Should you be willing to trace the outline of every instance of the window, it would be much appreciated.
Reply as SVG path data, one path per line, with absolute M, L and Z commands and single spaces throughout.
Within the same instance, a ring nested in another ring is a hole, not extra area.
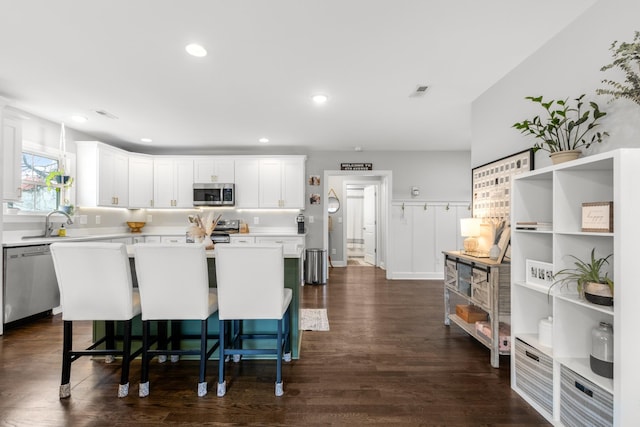
M 50 211 L 56 208 L 60 201 L 58 192 L 46 187 L 46 179 L 50 172 L 57 170 L 59 164 L 58 160 L 52 156 L 30 152 L 23 151 L 21 165 L 21 178 L 22 200 L 19 202 L 13 202 L 11 207 L 16 207 L 23 211 L 29 212 Z

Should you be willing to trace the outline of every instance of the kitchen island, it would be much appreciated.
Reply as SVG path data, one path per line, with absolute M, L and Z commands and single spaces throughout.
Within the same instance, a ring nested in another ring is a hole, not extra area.
M 294 251 L 285 251 L 284 256 L 284 286 L 291 289 L 293 294 L 290 309 L 290 322 L 292 358 L 298 359 L 301 340 L 301 334 L 299 328 L 300 285 L 302 249 L 298 248 Z M 246 333 L 259 332 L 271 333 L 277 330 L 277 320 L 245 320 L 243 326 Z M 215 253 L 213 249 L 206 251 L 208 266 L 210 287 L 216 288 Z M 193 335 L 199 333 L 199 321 L 184 320 L 180 322 L 180 332 L 184 335 Z M 219 323 L 217 313 L 210 317 L 208 334 L 217 337 Z M 137 287 L 135 269 L 133 245 L 128 245 L 127 250 L 130 257 L 134 287 Z M 94 338 L 104 336 L 104 321 L 95 321 L 93 334 Z M 142 329 L 142 320 L 138 317 L 133 319 L 133 336 L 140 336 Z M 191 348 L 195 349 L 199 348 L 199 340 L 181 340 L 181 348 L 186 349 Z M 251 342 L 247 340 L 246 345 L 251 345 L 257 347 L 273 344 L 268 341 L 262 343 L 258 340 Z M 213 357 L 217 355 L 216 351 Z

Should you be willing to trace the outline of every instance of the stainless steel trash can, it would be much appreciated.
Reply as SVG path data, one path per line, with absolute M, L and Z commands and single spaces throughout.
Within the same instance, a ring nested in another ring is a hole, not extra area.
M 327 252 L 323 249 L 314 248 L 312 249 L 306 249 L 305 266 L 305 283 L 317 285 L 318 284 L 326 284 L 327 280 Z

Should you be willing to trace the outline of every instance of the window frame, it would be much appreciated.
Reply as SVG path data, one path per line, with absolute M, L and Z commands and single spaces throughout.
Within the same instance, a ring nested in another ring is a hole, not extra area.
M 24 211 L 12 212 L 6 209 L 4 210 L 3 223 L 16 222 L 39 222 L 49 211 Z M 33 142 L 34 141 L 23 140 L 21 152 L 53 158 L 58 158 L 61 152 L 56 148 L 54 148 Z M 76 162 L 76 157 L 75 153 L 66 152 L 66 164 L 65 169 L 71 176 L 75 176 Z M 70 203 L 75 205 L 76 193 L 75 184 L 69 189 L 68 198 Z M 7 204 L 5 201 L 2 206 L 6 208 Z

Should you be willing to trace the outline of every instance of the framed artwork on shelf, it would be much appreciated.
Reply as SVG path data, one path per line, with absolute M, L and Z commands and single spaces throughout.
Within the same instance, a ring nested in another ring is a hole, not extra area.
M 589 203 L 582 203 L 582 213 L 581 230 L 584 232 L 613 232 L 613 202 L 591 202 Z
M 509 221 L 510 214 L 511 180 L 513 176 L 530 171 L 534 169 L 534 158 L 532 149 L 528 149 L 479 166 L 472 169 L 472 216 L 477 218 Z
M 525 260 L 526 275 L 526 283 L 529 284 L 541 285 L 549 287 L 553 284 L 553 265 L 550 263 L 528 259 Z

